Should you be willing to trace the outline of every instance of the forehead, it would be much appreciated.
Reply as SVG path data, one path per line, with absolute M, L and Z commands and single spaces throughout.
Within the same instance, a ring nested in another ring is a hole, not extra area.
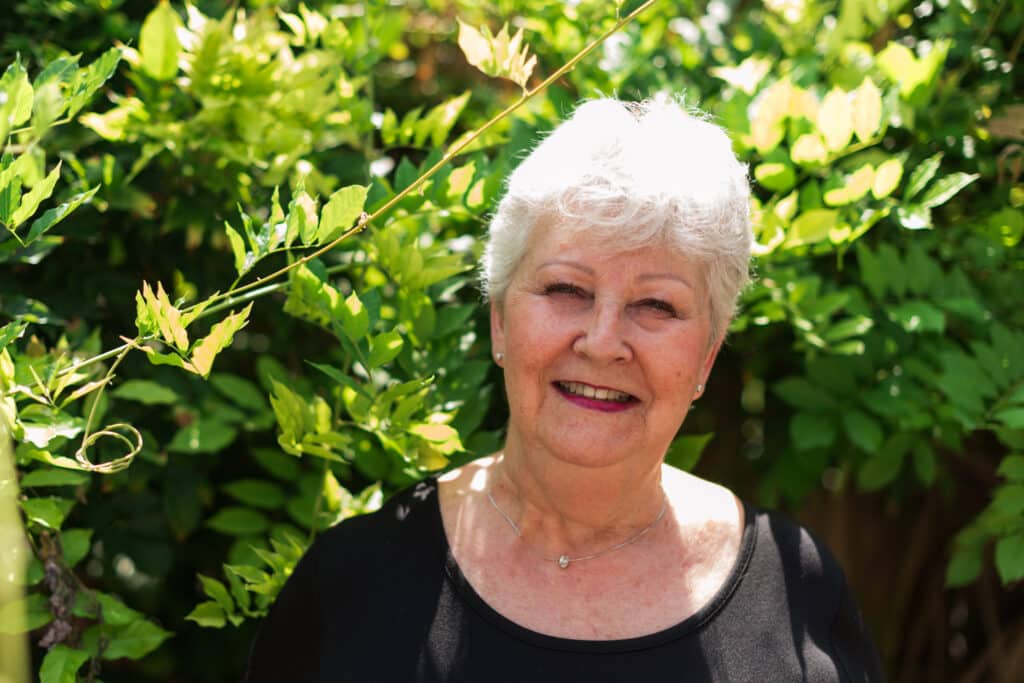
M 524 275 L 551 268 L 564 267 L 606 276 L 641 277 L 652 274 L 671 274 L 685 278 L 694 288 L 703 280 L 703 266 L 698 260 L 688 257 L 662 239 L 656 239 L 651 243 L 638 245 L 626 243 L 612 235 L 590 233 L 575 226 L 564 227 L 542 223 L 533 231 L 519 269 Z

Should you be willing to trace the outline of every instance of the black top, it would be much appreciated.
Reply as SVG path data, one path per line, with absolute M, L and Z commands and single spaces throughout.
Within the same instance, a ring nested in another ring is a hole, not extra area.
M 511 622 L 486 604 L 463 576 L 448 547 L 441 518 L 435 481 L 424 482 L 395 496 L 378 513 L 349 519 L 321 535 L 301 560 L 273 606 L 253 645 L 246 683 L 422 683 L 461 682 L 501 683 L 771 681 L 882 681 L 878 657 L 837 562 L 819 540 L 781 515 L 745 506 L 746 521 L 738 559 L 727 581 L 707 605 L 679 624 L 648 636 L 608 641 L 573 640 L 539 634 Z

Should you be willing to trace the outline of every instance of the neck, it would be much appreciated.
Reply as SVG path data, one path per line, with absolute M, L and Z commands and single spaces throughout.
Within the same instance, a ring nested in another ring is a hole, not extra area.
M 563 553 L 580 554 L 595 552 L 626 539 L 652 523 L 665 505 L 665 496 L 661 488 L 661 461 L 645 465 L 635 460 L 613 466 L 597 468 L 584 467 L 549 457 L 531 458 L 510 440 L 505 451 L 495 459 L 489 485 L 498 505 L 514 520 L 524 540 L 545 554 L 555 556 Z

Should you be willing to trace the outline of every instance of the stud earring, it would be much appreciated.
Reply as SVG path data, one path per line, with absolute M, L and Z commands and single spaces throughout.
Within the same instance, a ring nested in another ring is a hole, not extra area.
M 704 392 L 705 386 L 703 383 L 701 383 L 697 385 L 696 390 L 696 395 L 699 395 Z
M 504 360 L 505 354 L 502 352 L 497 352 L 495 355 L 496 362 L 499 364 Z

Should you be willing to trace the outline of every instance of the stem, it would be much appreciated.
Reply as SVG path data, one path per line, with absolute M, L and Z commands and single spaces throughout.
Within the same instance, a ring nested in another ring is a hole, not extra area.
M 502 120 L 575 67 L 585 57 L 609 37 L 631 22 L 641 13 L 654 4 L 657 0 L 647 0 L 628 15 L 618 21 L 535 87 L 524 91 L 519 98 L 447 151 L 434 165 L 407 187 L 374 212 L 361 218 L 354 226 L 327 244 L 268 275 L 232 290 L 209 297 L 208 303 L 221 302 L 237 294 L 249 291 L 269 280 L 273 280 L 330 251 L 347 239 L 364 230 L 367 225 L 389 211 L 407 196 L 419 188 L 446 164 L 497 123 Z M 191 311 L 197 304 L 193 304 L 182 312 Z

